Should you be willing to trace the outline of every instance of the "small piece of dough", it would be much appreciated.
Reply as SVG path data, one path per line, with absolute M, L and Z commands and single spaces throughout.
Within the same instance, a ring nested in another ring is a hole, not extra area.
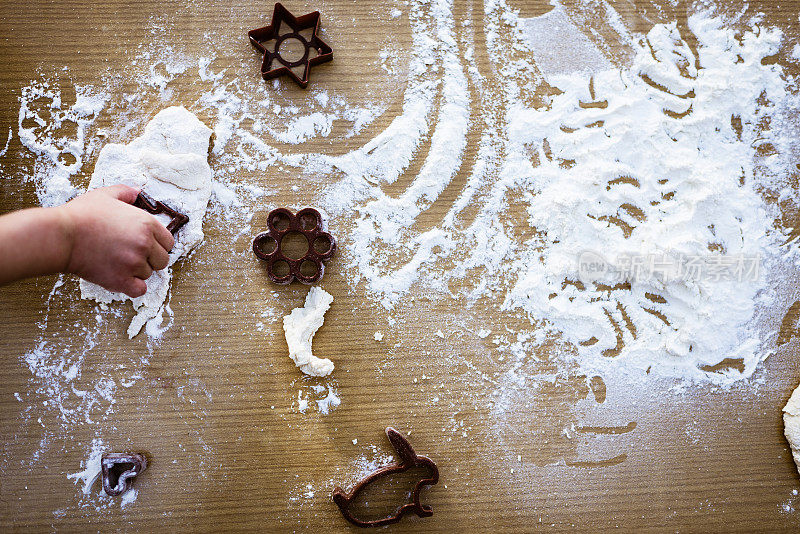
M 317 330 L 321 327 L 324 321 L 324 315 L 331 305 L 333 298 L 330 294 L 318 287 L 312 287 L 308 292 L 303 308 L 296 308 L 288 315 L 284 317 L 283 324 L 290 357 L 304 374 L 321 377 L 329 375 L 334 370 L 334 363 L 329 359 L 318 358 L 312 354 L 312 339 Z
M 207 160 L 211 130 L 183 106 L 173 106 L 160 111 L 146 126 L 143 134 L 126 145 L 111 143 L 104 146 L 99 155 L 88 189 L 118 184 L 124 184 L 143 190 L 151 197 L 189 216 L 189 222 L 175 235 L 175 244 L 169 255 L 169 263 L 166 268 L 155 272 L 146 282 L 148 291 L 138 298 L 130 299 L 127 295 L 108 291 L 98 285 L 80 280 L 81 297 L 104 303 L 131 300 L 136 311 L 128 330 L 128 337 L 134 337 L 150 319 L 157 317 L 163 309 L 170 287 L 172 264 L 190 253 L 204 238 L 202 224 L 212 190 L 212 172 Z M 159 214 L 158 219 L 166 225 L 170 219 Z
M 800 385 L 794 391 L 783 409 L 784 428 L 784 432 L 792 450 L 793 458 L 800 473 Z

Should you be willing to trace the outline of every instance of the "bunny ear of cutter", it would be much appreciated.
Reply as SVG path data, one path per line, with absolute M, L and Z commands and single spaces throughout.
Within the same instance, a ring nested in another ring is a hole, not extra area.
M 398 455 L 401 465 L 413 465 L 417 458 L 417 456 L 407 439 L 398 431 L 391 427 L 386 427 L 386 434 L 390 442 L 394 447 Z
M 334 489 L 332 497 L 346 520 L 359 527 L 378 527 L 399 522 L 406 513 L 413 513 L 420 517 L 430 517 L 433 513 L 432 507 L 420 503 L 420 495 L 422 488 L 437 484 L 439 477 L 437 465 L 427 457 L 417 455 L 405 437 L 398 431 L 391 427 L 386 427 L 386 435 L 398 453 L 398 463 L 392 464 L 379 469 L 368 475 L 356 484 L 349 493 L 338 487 Z M 416 482 L 411 495 L 411 502 L 404 504 L 393 514 L 380 519 L 366 521 L 356 518 L 350 510 L 350 506 L 357 496 L 370 484 L 381 478 L 394 474 L 404 472 L 415 467 L 426 468 L 431 475 Z

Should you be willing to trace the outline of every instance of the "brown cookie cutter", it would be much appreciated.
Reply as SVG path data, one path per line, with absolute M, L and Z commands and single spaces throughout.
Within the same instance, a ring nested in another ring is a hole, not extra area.
M 332 495 L 333 500 L 338 506 L 344 518 L 354 525 L 361 527 L 378 527 L 399 522 L 405 514 L 413 512 L 419 517 L 428 517 L 434 514 L 431 506 L 420 504 L 420 492 L 425 487 L 435 485 L 439 479 L 439 473 L 436 464 L 427 457 L 417 455 L 405 437 L 398 430 L 388 426 L 385 431 L 389 440 L 396 450 L 399 459 L 398 463 L 388 465 L 373 472 L 357 483 L 349 493 L 345 492 L 339 487 L 335 488 Z M 365 487 L 379 479 L 397 473 L 403 472 L 415 467 L 424 467 L 430 471 L 430 477 L 418 480 L 411 493 L 411 501 L 398 508 L 395 513 L 384 518 L 375 520 L 364 521 L 353 516 L 349 509 L 352 502 Z
M 316 283 L 324 274 L 324 262 L 332 257 L 336 249 L 336 240 L 332 235 L 324 231 L 324 222 L 319 212 L 312 208 L 301 209 L 296 215 L 286 208 L 277 208 L 268 214 L 268 231 L 258 234 L 253 241 L 253 250 L 256 256 L 268 263 L 268 276 L 274 282 L 280 284 L 288 284 L 296 279 L 305 284 Z M 299 234 L 305 237 L 307 244 L 307 249 L 304 255 L 296 259 L 289 258 L 283 251 L 283 241 L 289 234 Z M 286 270 L 285 275 L 275 271 L 281 269 Z
M 249 31 L 248 36 L 252 45 L 263 54 L 261 70 L 262 77 L 266 80 L 273 79 L 286 74 L 302 88 L 308 87 L 310 67 L 333 60 L 332 49 L 318 35 L 320 20 L 320 12 L 316 11 L 297 17 L 293 15 L 280 3 L 276 3 L 274 9 L 270 25 Z M 303 57 L 294 61 L 290 61 L 283 57 L 280 52 L 281 45 L 289 39 L 294 39 L 300 42 L 304 48 Z M 289 27 L 291 31 L 279 35 L 282 23 Z M 301 32 L 312 28 L 311 38 L 307 39 Z M 294 70 L 303 65 L 302 77 L 298 77 Z M 274 40 L 274 47 L 268 48 L 263 44 Z M 312 57 L 312 49 L 317 54 Z M 279 65 L 273 66 L 276 61 Z
M 131 479 L 142 473 L 147 468 L 147 461 L 144 455 L 137 453 L 104 453 L 101 458 L 101 462 L 102 482 L 104 491 L 110 496 L 118 496 L 129 490 L 132 483 Z
M 155 215 L 160 214 L 165 214 L 171 217 L 171 222 L 167 225 L 167 229 L 174 235 L 189 221 L 189 217 L 168 206 L 160 201 L 156 201 L 150 197 L 145 192 L 141 191 L 132 205 Z

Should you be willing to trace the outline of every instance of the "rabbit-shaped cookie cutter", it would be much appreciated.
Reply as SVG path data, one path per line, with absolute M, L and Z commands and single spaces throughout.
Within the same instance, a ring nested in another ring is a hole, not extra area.
M 118 496 L 130 489 L 132 481 L 131 479 L 142 473 L 147 468 L 147 461 L 145 455 L 138 453 L 104 453 L 101 458 L 101 463 L 102 483 L 104 491 L 110 496 Z
M 377 527 L 392 524 L 400 521 L 405 514 L 413 512 L 419 517 L 428 517 L 434 514 L 431 506 L 420 504 L 420 493 L 423 488 L 434 485 L 438 482 L 439 474 L 436 464 L 429 458 L 417 455 L 405 437 L 398 430 L 388 426 L 385 431 L 389 440 L 396 450 L 399 459 L 398 463 L 386 466 L 373 472 L 357 483 L 349 493 L 338 487 L 334 489 L 332 497 L 346 520 L 359 527 Z M 349 509 L 352 502 L 365 487 L 379 479 L 397 473 L 401 473 L 415 467 L 427 468 L 430 472 L 430 477 L 419 480 L 414 487 L 411 496 L 411 501 L 401 507 L 393 514 L 381 519 L 366 521 L 361 520 L 353 516 Z

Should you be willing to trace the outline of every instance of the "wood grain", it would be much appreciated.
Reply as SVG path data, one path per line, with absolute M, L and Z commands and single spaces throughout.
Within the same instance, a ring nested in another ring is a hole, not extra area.
M 50 330 L 64 333 L 55 346 L 80 347 L 93 326 L 95 305 L 79 300 L 76 280 L 68 279 L 61 296 L 48 300 L 55 278 L 28 280 L 0 289 L 0 400 L 0 528 L 4 531 L 351 531 L 329 498 L 334 485 L 353 481 L 355 460 L 393 453 L 382 431 L 389 424 L 408 434 L 415 449 L 438 462 L 442 482 L 422 495 L 436 513 L 428 520 L 409 519 L 391 529 L 404 532 L 549 531 L 797 531 L 798 515 L 781 510 L 798 488 L 798 476 L 783 436 L 780 410 L 800 376 L 796 339 L 788 335 L 798 311 L 784 321 L 783 342 L 751 383 L 724 390 L 654 395 L 655 385 L 609 385 L 608 399 L 628 392 L 632 403 L 611 422 L 581 420 L 579 406 L 598 401 L 577 369 L 559 369 L 548 346 L 524 366 L 532 373 L 554 373 L 553 381 L 522 397 L 500 388 L 504 367 L 491 340 L 476 337 L 476 324 L 503 333 L 505 325 L 525 322 L 483 300 L 467 308 L 456 287 L 452 298 L 428 299 L 424 290 L 389 314 L 367 295 L 363 285 L 351 287 L 345 262 L 339 256 L 330 263 L 321 286 L 336 298 L 315 341 L 315 351 L 333 359 L 341 405 L 328 415 L 297 412 L 297 394 L 318 382 L 302 377 L 287 356 L 279 318 L 303 301 L 307 287 L 273 287 L 248 249 L 251 235 L 230 239 L 229 228 L 213 214 L 205 222 L 207 238 L 196 254 L 176 267 L 171 300 L 175 324 L 158 343 L 126 338 L 130 307 L 106 321 L 82 368 L 81 384 L 112 372 L 118 382 L 140 373 L 133 386 L 117 390 L 111 411 L 90 422 L 64 423 L 36 390 L 38 383 L 23 359 L 43 335 L 40 324 L 47 316 Z M 10 128 L 16 131 L 20 89 L 43 76 L 59 80 L 66 95 L 78 84 L 99 84 L 103 75 L 124 77 L 132 55 L 150 39 L 154 25 L 166 27 L 166 40 L 200 57 L 213 45 L 203 36 L 212 29 L 230 40 L 214 45 L 215 64 L 241 70 L 240 78 L 256 84 L 258 61 L 245 39 L 246 31 L 264 23 L 270 9 L 250 2 L 32 0 L 24 3 L 0 1 L 0 140 Z M 325 37 L 334 49 L 335 61 L 312 70 L 312 81 L 357 103 L 388 95 L 390 107 L 365 134 L 346 140 L 338 124 L 331 135 L 287 150 L 345 153 L 387 126 L 402 108 L 403 83 L 388 76 L 375 62 L 376 45 L 391 43 L 401 65 L 408 56 L 410 37 L 406 18 L 393 21 L 383 14 L 395 4 L 325 0 L 319 4 L 291 0 L 285 5 L 297 14 L 320 8 Z M 150 469 L 136 480 L 138 499 L 126 508 L 79 497 L 79 489 L 65 475 L 78 471 L 94 437 L 115 448 L 147 451 Z M 0 164 L 0 213 L 38 204 L 30 176 L 34 161 L 15 138 Z M 270 202 L 297 205 L 311 200 L 322 183 L 289 180 L 277 169 L 242 173 L 242 179 L 279 189 Z M 646 31 L 652 23 L 685 16 L 686 8 L 638 2 L 612 2 L 632 31 Z M 751 2 L 750 7 L 798 39 L 800 1 Z M 154 97 L 142 114 L 151 115 L 168 104 L 196 102 L 200 90 L 188 81 L 177 80 L 168 103 Z M 457 20 L 470 17 L 481 32 L 481 4 L 458 1 Z M 511 2 L 527 17 L 547 12 L 547 1 Z M 434 224 L 459 192 L 449 187 L 428 223 Z M 371 496 L 377 506 L 388 506 L 394 493 L 389 490 Z M 284 84 L 284 98 L 304 98 L 302 90 Z M 423 146 L 406 179 L 420 168 L 427 148 Z M 471 136 L 465 159 L 474 159 L 478 140 Z M 485 51 L 477 50 L 478 66 L 489 73 Z M 258 212 L 253 227 L 263 224 L 268 205 Z M 92 160 L 78 177 L 85 182 L 92 171 Z M 376 329 L 387 334 L 382 344 L 372 340 Z M 102 115 L 98 125 L 110 124 L 114 117 Z M 785 310 L 775 310 L 778 325 Z

